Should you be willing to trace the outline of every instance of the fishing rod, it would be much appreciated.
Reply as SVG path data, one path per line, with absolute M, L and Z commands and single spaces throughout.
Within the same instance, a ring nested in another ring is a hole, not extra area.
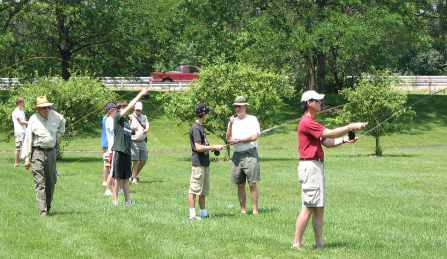
M 301 118 L 300 116 L 300 118 L 292 120 L 282 124 L 269 128 L 265 130 L 261 131 L 259 135 L 261 135 L 272 130 L 286 125 L 300 120 Z M 359 100 L 357 101 L 355 101 L 341 105 L 325 109 L 317 113 L 321 113 L 336 109 L 341 107 L 347 105 L 358 102 Z
M 430 95 L 426 96 L 411 103 L 405 106 L 403 106 L 395 110 L 389 112 L 383 115 L 368 122 L 368 124 L 372 122 L 378 121 L 380 119 L 386 116 L 395 112 L 412 106 L 420 102 L 432 97 L 438 93 L 443 91 L 447 90 L 447 88 L 442 89 Z M 393 116 L 395 116 L 394 114 Z
M 400 113 L 404 109 L 412 106 L 416 104 L 432 97 L 438 93 L 443 91 L 447 90 L 447 88 L 442 89 L 430 95 L 426 96 L 411 103 L 405 106 L 401 107 L 397 109 L 387 113 L 367 123 L 368 124 L 375 121 L 378 122 L 378 120 L 394 112 L 394 114 L 385 120 L 369 130 L 360 136 L 359 138 L 365 135 L 384 124 L 384 123 L 388 121 L 392 118 Z M 354 138 L 356 133 L 352 132 L 354 135 L 353 134 Z M 352 138 L 350 137 L 349 137 L 350 139 Z
M 292 120 L 276 126 L 266 129 L 260 132 L 258 135 L 259 136 L 270 131 L 286 125 L 300 120 L 301 118 L 300 116 L 300 118 Z M 343 106 L 358 102 L 359 100 L 357 101 L 355 101 L 341 105 L 325 109 L 319 112 L 320 113 L 326 112 L 332 110 L 339 108 Z M 243 141 L 241 140 L 237 140 L 239 141 L 229 143 L 224 146 L 225 147 L 229 146 L 230 145 L 234 145 L 239 143 Z M 214 153 L 217 157 L 220 153 L 220 151 L 214 151 Z M 355 134 L 354 137 L 352 138 L 355 138 Z

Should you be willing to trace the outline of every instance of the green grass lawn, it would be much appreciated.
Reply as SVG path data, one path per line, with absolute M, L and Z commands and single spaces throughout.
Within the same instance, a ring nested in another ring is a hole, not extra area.
M 3 185 L 0 195 L 3 202 L 0 214 L 0 255 L 7 258 L 228 258 L 287 258 L 294 257 L 319 258 L 445 258 L 447 232 L 445 212 L 447 205 L 447 177 L 445 173 L 447 149 L 389 150 L 386 157 L 367 157 L 368 150 L 355 150 L 353 157 L 351 149 L 328 149 L 326 153 L 326 173 L 328 196 L 328 204 L 325 208 L 324 238 L 328 249 L 315 249 L 311 223 L 307 228 L 303 240 L 306 251 L 299 251 L 290 249 L 294 236 L 296 218 L 300 210 L 300 186 L 297 176 L 297 152 L 292 150 L 276 151 L 260 151 L 262 181 L 258 185 L 260 196 L 259 215 L 241 215 L 237 197 L 237 187 L 230 184 L 230 162 L 212 162 L 211 167 L 211 194 L 207 199 L 207 209 L 215 218 L 189 222 L 187 196 L 190 174 L 190 154 L 186 152 L 178 153 L 150 153 L 149 160 L 141 175 L 142 184 L 130 186 L 132 205 L 124 205 L 124 197 L 120 195 L 118 206 L 113 206 L 111 196 L 104 196 L 105 189 L 102 185 L 102 162 L 100 153 L 67 153 L 64 162 L 58 163 L 58 171 L 61 175 L 58 179 L 51 214 L 45 219 L 39 217 L 32 174 L 23 167 L 13 168 L 13 157 L 8 154 L 0 155 L 0 173 Z M 247 201 L 247 211 L 252 212 L 251 201 Z
M 131 198 L 137 203 L 125 207 L 123 196 L 119 197 L 120 206 L 113 206 L 111 196 L 104 196 L 105 189 L 102 185 L 102 153 L 66 153 L 63 161 L 58 163 L 59 176 L 51 213 L 46 219 L 40 218 L 34 190 L 32 174 L 24 169 L 22 160 L 19 168 L 13 168 L 13 154 L 0 154 L 0 174 L 3 185 L 0 195 L 2 202 L 0 213 L 0 257 L 9 258 L 269 258 L 446 258 L 447 219 L 445 215 L 447 206 L 447 177 L 445 173 L 447 149 L 393 149 L 408 147 L 447 146 L 447 140 L 444 135 L 447 118 L 447 96 L 439 95 L 415 105 L 416 113 L 408 131 L 390 134 L 389 139 L 381 136 L 381 144 L 384 148 L 384 157 L 368 157 L 374 148 L 375 140 L 369 136 L 362 137 L 355 145 L 345 145 L 332 149 L 325 149 L 325 161 L 328 198 L 324 221 L 324 239 L 328 249 L 316 249 L 310 223 L 302 240 L 306 251 L 298 251 L 290 249 L 294 236 L 296 218 L 301 208 L 300 187 L 297 174 L 298 161 L 296 123 L 289 124 L 259 138 L 262 181 L 258 185 L 260 196 L 259 215 L 241 215 L 237 197 L 237 187 L 230 184 L 230 162 L 223 162 L 224 152 L 211 165 L 211 194 L 207 199 L 207 210 L 215 218 L 189 222 L 187 196 L 191 167 L 190 152 L 165 153 L 150 153 L 148 162 L 141 174 L 142 184 L 130 186 Z M 163 104 L 155 101 L 154 106 L 144 100 L 144 114 L 151 118 L 151 129 L 148 139 L 148 150 L 189 150 L 188 123 L 177 125 L 155 110 Z M 69 142 L 66 151 L 101 151 L 99 141 L 101 122 L 91 129 L 63 142 Z M 282 113 L 281 120 L 288 121 L 301 117 L 301 110 L 295 99 Z M 0 150 L 12 152 L 14 148 L 13 140 L 7 142 L 5 130 L 0 136 Z M 344 103 L 342 96 L 328 95 L 327 105 L 338 105 Z M 325 124 L 325 119 L 333 114 L 317 114 L 317 120 Z M 210 144 L 221 143 L 219 139 L 208 135 Z M 409 102 L 419 99 L 423 95 L 409 95 Z M 251 201 L 247 201 L 247 210 L 251 212 Z

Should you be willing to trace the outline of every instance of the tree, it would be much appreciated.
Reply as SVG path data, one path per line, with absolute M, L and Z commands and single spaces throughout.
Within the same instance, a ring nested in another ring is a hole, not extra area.
M 201 72 L 200 79 L 194 82 L 187 91 L 169 92 L 159 97 L 166 102 L 164 109 L 169 116 L 178 118 L 182 121 L 187 121 L 191 122 L 195 120 L 194 110 L 195 104 L 203 102 L 213 109 L 212 114 L 204 126 L 207 131 L 215 134 L 225 141 L 225 134 L 229 117 L 235 114 L 232 104 L 237 96 L 245 96 L 249 104 L 247 112 L 256 116 L 261 124 L 261 128 L 267 128 L 277 122 L 278 108 L 285 106 L 284 99 L 292 97 L 293 93 L 293 87 L 284 74 L 277 74 L 262 70 L 254 66 L 242 63 L 237 63 L 229 62 L 223 63 L 218 62 L 215 66 L 207 67 Z
M 352 88 L 344 88 L 341 92 L 349 102 L 356 102 L 352 104 L 344 106 L 342 110 L 337 111 L 337 118 L 328 120 L 332 123 L 341 124 L 346 124 L 355 121 L 371 122 L 364 129 L 368 131 L 372 129 L 371 134 L 376 139 L 375 152 L 376 155 L 382 155 L 382 150 L 379 144 L 379 137 L 384 134 L 383 130 L 387 132 L 403 129 L 403 125 L 399 125 L 397 121 L 400 116 L 406 114 L 411 115 L 415 113 L 410 108 L 397 111 L 407 102 L 407 95 L 401 91 L 396 91 L 392 90 L 392 86 L 398 85 L 401 81 L 397 74 L 393 74 L 389 71 L 380 71 L 373 68 L 374 74 L 362 74 L 362 78 L 360 82 Z M 375 127 L 380 123 L 386 120 L 388 121 L 380 127 Z M 376 122 L 376 118 L 380 118 L 380 121 Z
M 303 88 L 316 90 L 322 93 L 326 92 L 327 75 L 332 74 L 332 81 L 335 85 L 335 91 L 343 87 L 346 77 L 357 75 L 368 70 L 371 65 L 386 68 L 393 66 L 410 40 L 416 41 L 415 32 L 420 25 L 418 16 L 414 14 L 419 9 L 416 4 L 405 1 L 390 1 L 386 0 L 366 1 L 349 0 L 345 1 L 313 0 L 279 0 L 277 1 L 252 1 L 259 6 L 259 14 L 246 23 L 252 40 L 244 54 L 250 53 L 248 62 L 257 60 L 260 67 L 276 66 L 277 62 L 283 64 L 279 67 L 287 68 L 290 76 L 297 79 L 306 78 L 307 82 Z M 297 62 L 305 65 L 299 66 L 290 62 Z
M 29 74 L 37 70 L 41 74 L 55 73 L 61 75 L 67 81 L 70 77 L 70 69 L 80 68 L 92 71 L 91 75 L 100 76 L 131 76 L 137 74 L 145 76 L 149 75 L 148 63 L 155 63 L 155 50 L 153 42 L 159 38 L 156 34 L 154 24 L 156 24 L 159 1 L 127 0 L 93 0 L 79 1 L 46 0 L 42 1 L 31 1 L 24 6 L 24 11 L 16 15 L 13 25 L 13 32 L 17 43 L 11 49 L 15 56 L 20 61 L 33 57 L 54 57 L 60 59 L 60 67 L 55 66 L 54 62 L 46 60 L 39 64 L 26 63 L 28 67 L 23 74 Z
M 72 79 L 67 82 L 60 77 L 56 78 L 46 76 L 40 77 L 34 82 L 27 82 L 21 87 L 17 86 L 10 90 L 10 97 L 8 101 L 0 104 L 0 123 L 12 129 L 11 114 L 15 107 L 15 98 L 20 97 L 25 100 L 25 106 L 24 111 L 28 118 L 37 111 L 32 108 L 36 103 L 37 96 L 47 96 L 48 101 L 54 104 L 58 109 L 57 111 L 65 117 L 66 121 L 66 132 L 78 133 L 77 132 L 89 131 L 92 123 L 97 123 L 105 112 L 105 104 L 116 99 L 117 94 L 104 87 L 100 81 L 84 75 L 80 77 L 74 72 Z

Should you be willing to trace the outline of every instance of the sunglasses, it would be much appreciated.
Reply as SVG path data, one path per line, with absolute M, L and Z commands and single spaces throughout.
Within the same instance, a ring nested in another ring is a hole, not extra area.
M 317 102 L 321 102 L 323 100 L 319 100 L 311 99 L 309 101 L 313 102 L 313 101 Z
M 238 105 L 234 105 L 234 108 L 239 108 L 244 106 Z

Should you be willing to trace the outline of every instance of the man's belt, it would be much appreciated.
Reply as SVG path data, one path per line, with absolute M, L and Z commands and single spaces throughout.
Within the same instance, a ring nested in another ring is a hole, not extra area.
M 244 154 L 249 153 L 252 151 L 256 150 L 256 146 L 255 148 L 249 149 L 245 151 L 237 152 L 235 151 L 236 154 L 240 155 Z
M 43 151 L 50 152 L 48 151 L 52 151 L 55 149 L 53 148 L 42 148 L 39 146 L 34 146 L 33 148 Z
M 323 163 L 324 161 L 324 159 L 316 158 L 311 158 L 307 159 L 300 159 L 300 161 L 318 161 Z

